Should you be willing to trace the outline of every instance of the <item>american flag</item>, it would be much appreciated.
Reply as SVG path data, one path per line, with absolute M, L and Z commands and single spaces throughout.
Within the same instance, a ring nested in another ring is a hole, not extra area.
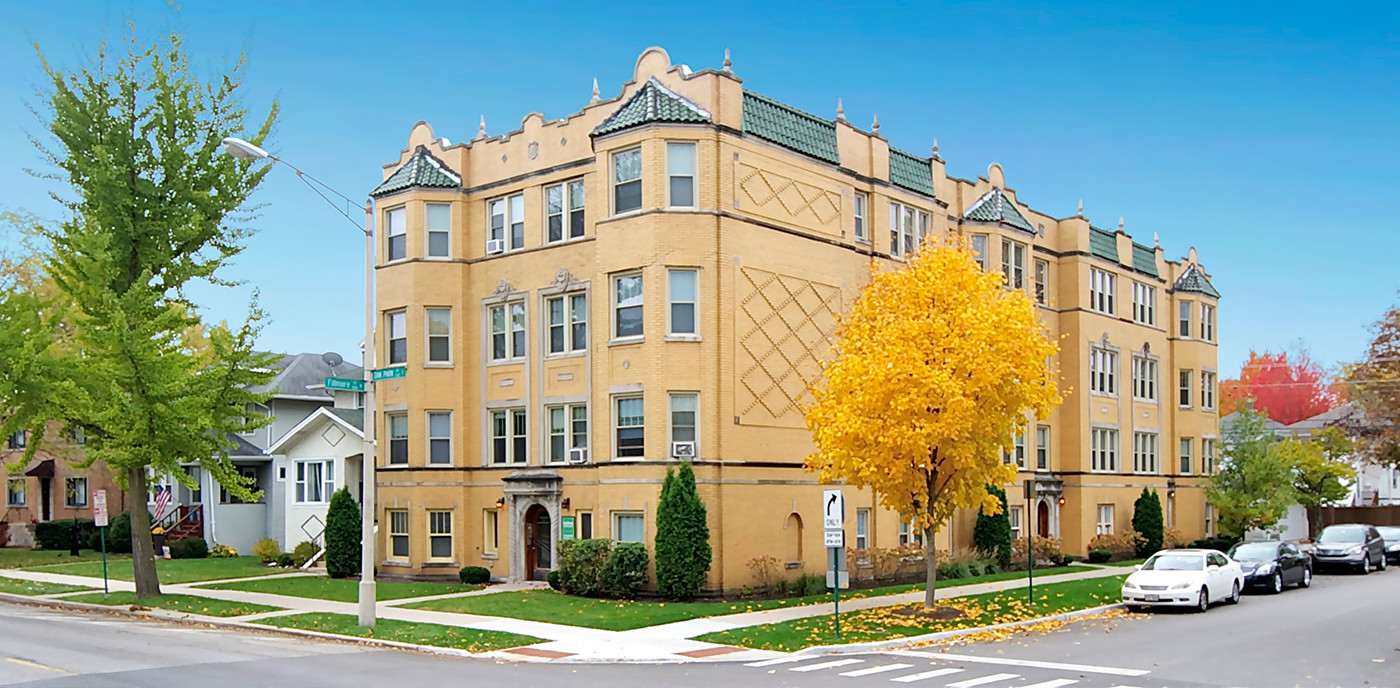
M 162 519 L 170 503 L 170 490 L 168 486 L 162 485 L 158 485 L 155 489 L 155 519 L 158 523 Z

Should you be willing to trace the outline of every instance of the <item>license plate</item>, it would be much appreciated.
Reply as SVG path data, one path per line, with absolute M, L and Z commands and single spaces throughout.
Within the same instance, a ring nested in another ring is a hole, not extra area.
M 1159 595 L 1151 594 L 1147 594 L 1149 595 L 1145 595 L 1145 600 L 1149 602 L 1154 602 L 1159 601 Z

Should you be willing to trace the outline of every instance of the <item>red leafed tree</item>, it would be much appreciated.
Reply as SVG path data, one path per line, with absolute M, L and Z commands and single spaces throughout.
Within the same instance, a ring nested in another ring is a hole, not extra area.
M 1283 424 L 1291 424 L 1329 410 L 1337 405 L 1338 399 L 1329 375 L 1309 354 L 1305 348 L 1300 347 L 1296 352 L 1258 352 L 1251 350 L 1238 378 L 1223 380 L 1220 385 L 1221 407 L 1223 414 L 1236 410 L 1238 401 L 1246 399 L 1254 400 L 1254 408 L 1265 413 L 1270 419 Z

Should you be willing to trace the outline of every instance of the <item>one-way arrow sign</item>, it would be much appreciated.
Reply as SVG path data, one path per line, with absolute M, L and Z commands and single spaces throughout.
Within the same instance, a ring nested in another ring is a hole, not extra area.
M 841 490 L 823 490 L 823 517 L 825 529 L 839 529 L 843 527 L 844 517 L 844 500 Z

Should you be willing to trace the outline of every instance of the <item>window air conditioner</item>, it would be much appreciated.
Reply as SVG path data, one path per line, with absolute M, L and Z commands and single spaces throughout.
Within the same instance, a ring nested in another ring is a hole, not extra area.
M 692 441 L 690 442 L 672 442 L 672 456 L 676 458 L 695 458 L 696 443 Z
M 588 448 L 574 448 L 569 450 L 568 461 L 571 464 L 586 464 L 588 461 Z
M 505 243 L 503 239 L 493 239 L 486 242 L 486 251 L 488 255 L 493 255 L 503 253 L 505 249 Z

